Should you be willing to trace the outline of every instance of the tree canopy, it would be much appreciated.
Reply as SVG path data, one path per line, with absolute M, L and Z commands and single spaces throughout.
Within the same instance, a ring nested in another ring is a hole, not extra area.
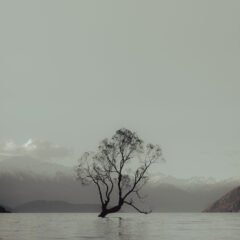
M 136 206 L 136 200 L 137 198 L 141 199 L 140 191 L 148 180 L 148 171 L 151 165 L 161 159 L 162 159 L 162 153 L 160 145 L 146 144 L 138 137 L 136 133 L 124 128 L 123 128 L 116 131 L 116 132 L 111 139 L 105 139 L 100 143 L 96 152 L 85 152 L 79 160 L 79 164 L 77 170 L 77 176 L 83 185 L 87 185 L 92 183 L 95 184 L 98 192 L 101 204 L 101 212 L 98 217 L 105 217 L 107 214 L 116 212 L 120 210 L 124 204 L 129 205 L 139 212 L 143 213 L 147 213 L 151 211 L 144 211 Z

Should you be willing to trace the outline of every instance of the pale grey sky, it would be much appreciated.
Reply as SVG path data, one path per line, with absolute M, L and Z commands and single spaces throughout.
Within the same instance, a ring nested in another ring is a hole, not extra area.
M 144 140 L 161 144 L 167 163 L 159 166 L 159 171 L 178 177 L 205 176 L 220 178 L 226 178 L 240 175 L 240 112 L 239 108 L 240 96 L 240 2 L 232 0 L 210 0 L 122 1 L 38 0 L 0 0 L 0 28 L 1 32 L 0 45 L 0 144 L 11 141 L 21 145 L 31 138 L 37 141 L 56 143 L 66 148 L 74 149 L 77 156 L 87 150 L 95 150 L 99 141 L 106 137 L 111 137 L 116 130 L 123 127 L 136 131 Z M 65 160 L 67 164 L 75 163 L 75 157 L 71 160 Z

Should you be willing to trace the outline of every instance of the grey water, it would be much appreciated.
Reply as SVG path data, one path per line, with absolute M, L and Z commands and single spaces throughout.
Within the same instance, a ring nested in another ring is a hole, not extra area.
M 0 214 L 0 240 L 52 240 L 56 239 L 61 240 L 107 239 L 112 240 L 153 240 L 151 239 L 165 240 L 240 240 L 240 213 L 234 213 L 228 214 L 224 213 L 153 213 L 148 215 L 144 215 L 132 213 L 128 213 L 114 214 L 104 219 L 98 218 L 96 213 L 28 213 L 24 214 L 20 213 L 16 214 Z

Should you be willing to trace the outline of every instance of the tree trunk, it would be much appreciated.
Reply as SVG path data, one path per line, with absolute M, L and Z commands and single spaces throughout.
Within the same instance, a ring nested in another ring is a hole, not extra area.
M 98 217 L 102 217 L 103 218 L 108 214 L 106 210 L 103 210 L 98 216 Z
M 113 207 L 109 209 L 103 208 L 102 211 L 98 216 L 98 217 L 102 217 L 103 218 L 107 215 L 111 213 L 113 213 L 117 212 L 121 209 L 122 205 L 123 204 L 119 205 Z

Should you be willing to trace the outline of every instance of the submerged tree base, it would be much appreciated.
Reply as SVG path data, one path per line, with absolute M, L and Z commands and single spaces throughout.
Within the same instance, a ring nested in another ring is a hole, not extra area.
M 151 213 L 153 211 L 149 210 L 151 211 L 143 211 L 138 208 L 131 202 L 124 201 L 124 202 L 119 205 L 116 206 L 109 209 L 102 209 L 102 211 L 103 212 L 99 213 L 98 217 L 104 218 L 107 215 L 113 213 L 119 212 L 122 207 L 123 203 L 124 203 L 131 206 L 140 213 L 145 214 Z
M 117 212 L 120 210 L 123 204 L 119 204 L 121 205 L 117 205 L 109 209 L 102 209 L 102 212 L 97 216 L 100 217 L 104 218 L 106 215 Z
M 97 216 L 103 218 L 109 213 L 106 212 L 102 212 Z

